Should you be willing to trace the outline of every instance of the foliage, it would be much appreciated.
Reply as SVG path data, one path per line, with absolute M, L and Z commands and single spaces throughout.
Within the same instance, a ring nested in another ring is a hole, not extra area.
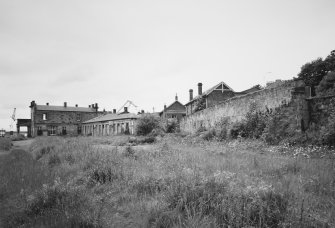
M 262 112 L 258 111 L 258 108 L 256 103 L 251 103 L 249 107 L 249 110 L 247 114 L 246 113 L 246 118 L 242 121 L 233 125 L 231 130 L 230 133 L 231 138 L 236 139 L 237 137 L 254 138 L 260 138 L 266 126 L 266 122 L 270 115 L 270 113 L 268 112 Z
M 292 135 L 292 131 L 291 133 L 289 127 L 289 122 L 285 116 L 279 111 L 277 111 L 267 119 L 264 130 L 262 134 L 262 137 L 267 143 L 272 145 L 277 144 L 284 139 L 284 138 L 289 137 Z
M 11 139 L 9 138 L 0 137 L 0 151 L 3 150 L 7 151 L 11 149 L 12 145 Z
M 170 118 L 169 120 L 168 118 L 165 124 L 164 129 L 166 133 L 175 133 L 180 131 L 178 120 L 175 118 Z
M 147 135 L 151 133 L 154 129 L 160 129 L 161 127 L 159 118 L 152 115 L 144 115 L 140 117 L 137 122 L 136 131 L 137 135 Z
M 216 133 L 215 129 L 210 129 L 210 130 L 205 132 L 202 136 L 203 139 L 209 141 L 213 139 L 216 135 Z
M 332 159 L 307 159 L 303 153 L 308 149 L 285 146 L 268 146 L 259 140 L 204 141 L 192 136 L 180 137 L 173 134 L 168 134 L 155 144 L 136 147 L 122 147 L 120 154 L 119 136 L 100 139 L 84 137 L 72 138 L 62 138 L 52 137 L 35 139 L 30 152 L 35 155 L 40 153 L 43 148 L 54 148 L 37 160 L 24 151 L 4 156 L 5 160 L 0 160 L 0 213 L 4 227 L 265 227 L 333 227 L 335 223 L 334 214 L 335 208 L 333 203 L 335 198 L 334 183 L 335 170 Z M 58 156 L 61 163 L 50 167 L 49 162 L 54 155 Z M 334 155 L 334 151 L 328 150 Z
M 305 64 L 301 67 L 301 71 L 298 74 L 298 78 L 303 80 L 307 86 L 311 86 L 314 87 L 318 85 L 326 74 L 330 71 L 335 71 L 335 50 L 334 50 L 323 60 L 322 58 L 318 58 L 312 61 Z
M 319 84 L 319 85 L 316 90 L 317 94 L 317 95 L 321 96 L 326 95 L 334 95 L 335 93 L 335 72 L 328 72 L 324 77 Z
M 194 104 L 195 107 L 194 112 L 200 111 L 206 108 L 206 100 L 204 96 L 202 96 L 196 100 Z

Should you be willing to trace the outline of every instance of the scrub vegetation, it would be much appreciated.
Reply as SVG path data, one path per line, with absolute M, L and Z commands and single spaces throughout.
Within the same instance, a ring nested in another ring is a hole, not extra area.
M 205 138 L 200 134 L 193 136 L 187 136 L 180 134 L 167 134 L 163 136 L 157 136 L 154 143 L 137 145 L 133 143 L 135 137 L 125 136 L 99 138 L 89 137 L 67 138 L 54 137 L 36 138 L 28 151 L 14 150 L 5 157 L 0 158 L 0 196 L 1 226 L 6 227 L 335 227 L 335 175 L 334 150 L 321 147 L 302 148 L 285 144 L 270 147 L 260 140 L 251 140 L 240 138 L 228 141 L 215 135 Z

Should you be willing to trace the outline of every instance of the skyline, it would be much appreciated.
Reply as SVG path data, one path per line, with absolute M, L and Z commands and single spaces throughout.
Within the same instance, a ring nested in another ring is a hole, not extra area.
M 302 65 L 319 57 L 325 58 L 334 49 L 335 32 L 333 28 L 335 2 L 330 0 L 316 1 L 267 1 L 263 0 L 251 1 L 137 1 L 133 0 L 120 2 L 114 1 L 66 1 L 48 2 L 35 0 L 30 2 L 5 0 L 0 2 L 0 89 L 2 93 L 0 113 L 0 129 L 4 128 L 8 130 L 13 109 L 17 108 L 17 118 L 30 118 L 29 104 L 33 99 L 39 104 L 62 105 L 65 101 L 70 106 L 78 105 L 84 107 L 92 103 L 98 103 L 101 110 L 119 109 L 128 99 L 146 111 L 161 111 L 164 106 L 172 103 L 176 94 L 184 105 L 188 100 L 188 90 L 192 88 L 197 95 L 197 83 L 202 82 L 204 91 L 216 84 L 223 81 L 235 91 L 241 91 L 258 84 L 264 85 L 268 81 L 293 79 L 297 75 Z

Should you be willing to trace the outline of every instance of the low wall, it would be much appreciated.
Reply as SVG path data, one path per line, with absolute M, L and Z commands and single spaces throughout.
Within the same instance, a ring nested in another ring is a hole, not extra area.
M 294 93 L 292 93 L 296 87 L 301 86 L 301 82 L 297 81 L 287 81 L 277 87 L 273 88 L 265 89 L 251 93 L 241 96 L 237 96 L 229 99 L 213 107 L 200 111 L 188 116 L 182 120 L 181 125 L 181 130 L 186 132 L 193 133 L 197 131 L 200 127 L 204 127 L 207 129 L 213 128 L 225 118 L 230 123 L 241 121 L 246 115 L 249 110 L 251 104 L 255 105 L 258 111 L 270 111 L 275 109 L 284 105 L 288 105 L 293 99 Z

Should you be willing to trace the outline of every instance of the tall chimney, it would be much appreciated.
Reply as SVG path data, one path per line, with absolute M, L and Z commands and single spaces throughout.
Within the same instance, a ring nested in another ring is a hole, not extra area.
M 202 95 L 202 83 L 198 83 L 198 95 Z
M 193 100 L 193 89 L 190 89 L 189 91 L 190 101 Z
M 64 107 L 67 107 L 67 102 L 64 102 Z
M 32 101 L 31 102 L 30 108 L 33 108 L 36 104 L 34 100 Z
M 49 103 L 46 103 L 47 106 L 49 106 Z
M 124 112 L 127 113 L 128 113 L 128 107 L 124 107 Z
M 116 114 L 116 109 L 113 109 L 113 113 Z
M 176 101 L 178 101 L 178 95 L 176 93 L 175 100 Z

